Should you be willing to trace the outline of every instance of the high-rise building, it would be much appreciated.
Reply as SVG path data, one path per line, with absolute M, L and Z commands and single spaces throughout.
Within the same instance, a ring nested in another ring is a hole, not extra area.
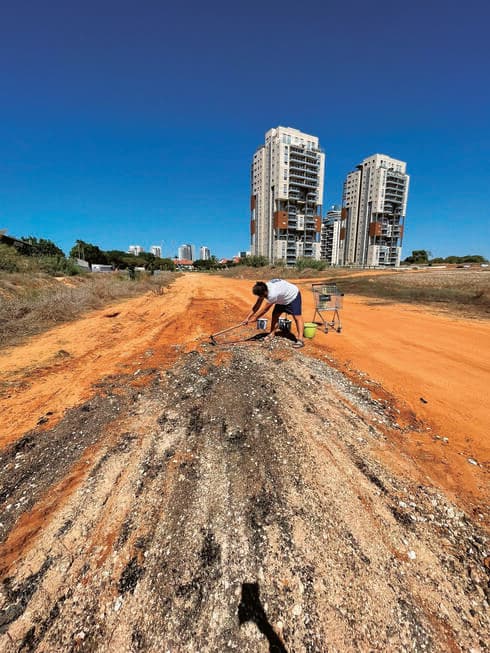
M 128 249 L 128 253 L 132 254 L 136 256 L 144 252 L 144 248 L 138 245 L 130 245 Z
M 346 177 L 343 193 L 342 226 L 340 237 L 341 263 L 365 266 L 383 266 L 398 267 L 400 263 L 404 221 L 405 217 L 409 184 L 409 177 L 406 173 L 406 163 L 382 154 L 375 154 L 365 159 Z
M 161 246 L 156 245 L 152 245 L 150 248 L 150 253 L 152 253 L 155 257 L 160 258 L 161 258 L 162 253 Z
M 341 207 L 337 205 L 333 205 L 328 211 L 322 224 L 321 239 L 321 258 L 329 264 L 334 266 L 339 264 L 340 245 L 341 217 Z
M 260 146 L 254 154 L 251 171 L 251 250 L 253 255 L 265 256 L 272 262 L 282 261 L 292 266 L 299 257 L 320 258 L 321 209 L 323 198 L 325 155 L 320 148 L 318 138 L 304 133 L 296 129 L 279 126 L 268 131 L 265 135 L 265 144 Z
M 178 259 L 180 260 L 184 260 L 182 259 L 193 261 L 194 259 L 194 245 L 188 244 L 184 244 L 178 248 Z
M 210 250 L 209 248 L 205 246 L 201 246 L 200 249 L 200 260 L 210 260 L 211 256 Z

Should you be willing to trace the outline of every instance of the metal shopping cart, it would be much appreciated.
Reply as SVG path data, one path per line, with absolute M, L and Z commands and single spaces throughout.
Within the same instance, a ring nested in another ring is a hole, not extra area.
M 336 284 L 318 283 L 312 283 L 312 289 L 315 306 L 315 311 L 312 322 L 315 322 L 316 315 L 318 314 L 326 334 L 330 327 L 340 333 L 342 329 L 339 312 L 343 305 L 343 298 L 344 294 L 340 292 Z M 328 312 L 332 313 L 332 320 L 326 320 L 323 314 Z

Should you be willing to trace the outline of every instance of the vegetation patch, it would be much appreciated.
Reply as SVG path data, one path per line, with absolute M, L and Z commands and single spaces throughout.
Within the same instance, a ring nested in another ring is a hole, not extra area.
M 466 317 L 472 315 L 480 317 L 490 316 L 490 275 L 487 271 L 469 270 L 428 270 L 417 272 L 401 272 L 381 274 L 364 274 L 356 276 L 347 276 L 329 275 L 326 280 L 330 283 L 338 283 L 341 291 L 345 294 L 355 294 L 399 302 L 427 304 L 443 306 L 457 314 L 463 311 Z
M 90 274 L 72 278 L 55 278 L 38 273 L 10 274 L 0 272 L 0 347 L 20 343 L 27 337 L 43 332 L 57 324 L 73 320 L 88 311 L 99 308 L 118 300 L 143 294 L 150 291 L 159 294 L 177 277 L 176 273 L 164 272 L 154 276 L 143 274 L 132 280 L 124 273 Z

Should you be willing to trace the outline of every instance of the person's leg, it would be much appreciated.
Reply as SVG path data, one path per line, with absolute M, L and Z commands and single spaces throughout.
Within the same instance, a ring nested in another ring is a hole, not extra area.
M 304 320 L 301 314 L 299 315 L 295 315 L 293 316 L 295 321 L 296 326 L 298 335 L 298 340 L 303 341 L 304 325 Z
M 270 332 L 267 338 L 271 338 L 274 337 L 276 328 L 278 323 L 279 317 L 282 311 L 280 307 L 277 305 L 275 305 L 273 311 L 271 319 L 271 325 Z
M 297 296 L 291 303 L 288 308 L 288 312 L 292 314 L 294 318 L 298 335 L 296 340 L 303 344 L 304 322 L 302 315 L 302 301 L 301 292 L 298 292 Z

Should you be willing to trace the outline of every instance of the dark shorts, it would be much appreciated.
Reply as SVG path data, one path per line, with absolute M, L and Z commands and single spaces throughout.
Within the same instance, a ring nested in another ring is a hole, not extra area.
M 301 292 L 300 291 L 292 302 L 287 305 L 275 304 L 273 311 L 273 317 L 285 312 L 286 313 L 295 316 L 300 316 L 302 313 L 302 303 Z

